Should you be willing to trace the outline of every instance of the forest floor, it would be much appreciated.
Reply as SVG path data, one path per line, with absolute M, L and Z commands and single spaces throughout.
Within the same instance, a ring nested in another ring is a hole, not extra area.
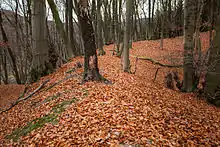
M 164 85 L 164 78 L 167 72 L 171 71 L 177 71 L 181 73 L 182 69 L 173 69 L 161 67 L 155 65 L 148 61 L 138 60 L 136 74 L 123 73 L 121 69 L 121 59 L 112 55 L 113 45 L 105 46 L 107 54 L 99 58 L 100 73 L 114 84 L 107 84 L 98 82 L 88 82 L 82 85 L 81 80 L 83 68 L 72 70 L 77 61 L 83 63 L 83 57 L 78 57 L 59 68 L 56 72 L 45 77 L 42 77 L 40 81 L 30 86 L 29 91 L 33 91 L 42 83 L 49 78 L 50 80 L 41 90 L 29 99 L 20 103 L 8 111 L 0 114 L 0 146 L 9 145 L 57 146 L 126 146 L 130 145 L 137 146 L 220 146 L 220 109 L 207 103 L 192 93 L 182 93 L 177 90 L 173 90 L 167 89 Z M 135 42 L 131 51 L 131 55 L 136 56 L 146 56 L 167 64 L 181 64 L 183 53 L 183 41 L 182 37 L 164 40 L 164 50 L 159 49 L 160 40 L 152 41 L 143 41 Z M 208 34 L 204 32 L 201 36 L 204 50 L 208 48 Z M 73 76 L 64 80 L 52 88 L 49 86 L 71 75 Z M 134 69 L 136 59 L 131 57 L 132 72 Z M 160 67 L 156 80 L 153 81 L 156 71 Z M 1 95 L 5 96 L 5 99 L 11 99 L 8 96 L 1 91 Z

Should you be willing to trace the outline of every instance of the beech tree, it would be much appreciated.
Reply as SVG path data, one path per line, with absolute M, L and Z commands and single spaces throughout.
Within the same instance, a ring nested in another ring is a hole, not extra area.
M 49 61 L 49 50 L 47 41 L 46 26 L 46 7 L 45 0 L 33 0 L 32 3 L 32 24 L 33 50 L 33 57 L 31 73 L 31 81 L 35 81 L 39 79 L 40 77 L 45 75 L 49 73 L 53 70 L 52 67 L 52 66 Z
M 94 31 L 90 14 L 89 4 L 88 0 L 74 0 L 77 11 L 77 15 L 81 29 L 82 36 L 84 43 L 84 72 L 83 81 L 94 80 L 100 81 L 104 78 L 100 75 L 98 65 L 98 59 L 96 49 L 95 39 L 95 35 Z
M 184 7 L 184 68 L 184 75 L 183 90 L 187 92 L 190 92 L 194 90 L 195 88 L 195 77 L 194 72 L 195 74 L 193 63 L 193 56 L 194 46 L 193 35 L 195 31 L 195 20 L 196 22 L 195 13 L 196 12 L 195 5 L 195 0 L 185 0 Z
M 217 18 L 216 23 L 216 35 L 214 39 L 212 47 L 210 51 L 209 64 L 209 71 L 207 72 L 206 79 L 205 92 L 204 90 L 207 99 L 212 103 L 218 106 L 220 106 L 220 88 L 219 90 L 220 80 L 219 76 L 220 74 L 220 45 L 219 41 L 220 37 L 220 14 Z
M 134 1 L 130 0 L 126 0 L 126 20 L 125 24 L 124 37 L 124 44 L 123 59 L 123 71 L 126 72 L 130 72 L 130 67 L 129 52 L 129 48 L 130 36 L 130 32 L 131 16 L 132 2 Z
M 97 0 L 97 11 L 96 9 L 97 17 L 97 41 L 98 45 L 99 55 L 104 55 L 105 53 L 104 49 L 103 51 L 103 46 L 102 31 L 102 21 L 101 8 L 103 1 L 104 0 Z
M 14 72 L 15 77 L 17 84 L 21 84 L 21 81 L 19 73 L 16 62 L 16 58 L 12 51 L 11 47 L 8 45 L 7 46 L 7 52 L 8 52 L 11 59 L 12 64 L 12 68 Z M 6 45 L 8 42 L 8 38 L 5 31 L 3 25 L 2 12 L 0 9 L 0 28 L 3 40 Z M 7 67 L 5 65 L 6 73 L 6 77 L 5 75 L 6 79 L 7 79 L 7 69 L 6 69 Z M 7 56 L 6 51 L 5 49 L 5 56 Z M 7 80 L 6 81 L 7 84 Z

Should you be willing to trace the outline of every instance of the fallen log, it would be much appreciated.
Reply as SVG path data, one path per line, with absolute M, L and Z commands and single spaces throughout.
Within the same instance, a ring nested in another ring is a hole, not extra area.
M 27 96 L 23 98 L 21 98 L 17 100 L 13 103 L 12 104 L 9 108 L 3 109 L 5 110 L 0 111 L 0 114 L 7 111 L 11 109 L 15 106 L 22 101 L 24 101 L 30 98 L 31 97 L 37 92 L 43 88 L 45 84 L 49 82 L 50 79 L 48 79 L 45 81 L 36 89 L 30 94 Z
M 173 65 L 160 63 L 160 62 L 155 60 L 151 58 L 138 56 L 130 55 L 130 57 L 133 57 L 137 59 L 150 61 L 152 64 L 158 65 L 162 67 L 175 68 L 181 68 L 184 66 L 182 65 Z

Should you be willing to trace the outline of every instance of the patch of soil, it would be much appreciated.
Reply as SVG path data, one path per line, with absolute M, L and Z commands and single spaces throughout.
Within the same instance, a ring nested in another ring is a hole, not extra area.
M 0 85 L 0 109 L 2 109 L 10 106 L 12 102 L 16 101 L 19 96 L 24 90 L 25 86 L 23 85 L 9 84 L 11 85 Z

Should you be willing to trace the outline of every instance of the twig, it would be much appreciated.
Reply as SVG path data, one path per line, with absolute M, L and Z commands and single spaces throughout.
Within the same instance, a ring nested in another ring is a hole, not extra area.
M 18 99 L 18 100 L 13 103 L 12 104 L 9 108 L 6 109 L 1 111 L 0 114 L 7 111 L 11 109 L 15 106 L 22 101 L 29 99 L 31 97 L 37 92 L 43 88 L 45 84 L 49 82 L 50 79 L 48 79 L 45 81 L 36 89 L 30 94 L 27 96 L 23 98 Z
M 156 70 L 153 82 L 155 82 L 155 81 L 157 77 L 158 72 L 160 68 L 156 68 L 158 69 Z
M 184 66 L 182 65 L 172 65 L 160 63 L 160 62 L 155 60 L 151 58 L 146 57 L 142 57 L 131 55 L 129 56 L 137 58 L 141 60 L 145 60 L 149 61 L 154 64 L 157 65 L 164 67 L 173 68 L 180 68 Z

